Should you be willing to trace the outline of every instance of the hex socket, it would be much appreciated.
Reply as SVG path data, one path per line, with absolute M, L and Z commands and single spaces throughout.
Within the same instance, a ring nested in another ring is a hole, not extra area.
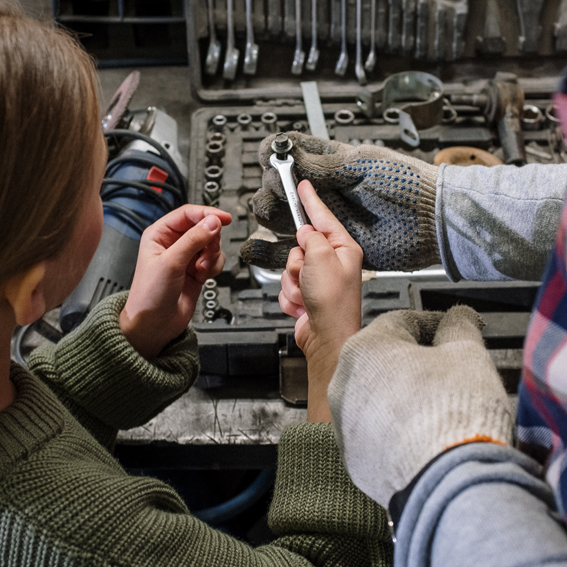
M 212 127 L 217 131 L 222 131 L 225 127 L 226 126 L 228 121 L 226 116 L 222 115 L 218 115 L 214 116 L 211 121 Z
M 276 114 L 272 112 L 267 112 L 261 115 L 261 122 L 268 131 L 273 133 L 277 131 L 277 119 L 278 119 Z
M 226 142 L 226 136 L 224 133 L 220 132 L 210 132 L 207 136 L 208 143 L 209 142 L 215 142 L 220 144 L 224 146 Z
M 225 154 L 224 146 L 220 143 L 215 141 L 210 141 L 206 146 L 206 155 L 209 160 L 210 165 L 220 165 Z
M 209 181 L 218 181 L 222 178 L 223 172 L 223 168 L 217 165 L 211 165 L 205 168 L 205 178 Z
M 247 130 L 249 126 L 252 122 L 252 118 L 250 114 L 244 113 L 237 115 L 237 122 L 242 130 Z

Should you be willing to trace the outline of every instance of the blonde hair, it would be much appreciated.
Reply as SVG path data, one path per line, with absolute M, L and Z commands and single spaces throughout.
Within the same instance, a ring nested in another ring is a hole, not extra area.
M 97 74 L 92 60 L 71 35 L 49 23 L 41 23 L 27 16 L 14 4 L 8 4 L 0 0 L 0 283 L 40 262 L 56 256 L 70 239 L 85 198 L 85 190 L 92 175 L 100 122 L 97 95 L 99 87 Z

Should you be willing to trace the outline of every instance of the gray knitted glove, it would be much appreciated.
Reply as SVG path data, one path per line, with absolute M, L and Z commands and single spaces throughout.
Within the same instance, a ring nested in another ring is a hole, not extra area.
M 482 323 L 478 314 L 468 306 L 456 306 L 446 314 L 399 311 L 386 313 L 348 340 L 342 348 L 338 365 L 328 390 L 328 394 L 338 442 L 347 470 L 353 481 L 361 490 L 385 507 L 395 493 L 405 488 L 426 464 L 447 448 L 468 441 L 490 441 L 511 445 L 513 418 L 507 395 L 494 365 L 484 345 L 479 329 Z
M 364 269 L 414 271 L 440 262 L 436 237 L 435 212 L 436 180 L 438 168 L 421 161 L 386 148 L 367 145 L 353 146 L 333 141 L 328 141 L 291 131 L 289 136 L 293 143 L 294 173 L 297 183 L 305 178 L 312 182 L 319 196 L 362 248 L 364 253 Z M 295 235 L 295 228 L 278 172 L 269 164 L 273 135 L 261 141 L 259 157 L 263 170 L 263 186 L 253 197 L 253 209 L 258 222 L 265 227 L 280 234 Z M 285 267 L 289 250 L 298 243 L 293 239 L 273 244 L 252 238 L 242 246 L 241 255 L 246 262 L 272 269 Z

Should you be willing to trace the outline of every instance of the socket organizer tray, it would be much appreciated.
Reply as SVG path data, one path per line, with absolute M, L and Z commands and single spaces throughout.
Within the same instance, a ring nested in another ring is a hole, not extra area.
M 213 205 L 232 213 L 233 223 L 223 230 L 222 246 L 228 260 L 221 274 L 205 284 L 193 324 L 198 332 L 203 376 L 220 376 L 226 379 L 248 376 L 279 376 L 281 396 L 290 404 L 305 404 L 307 390 L 306 361 L 294 341 L 294 319 L 283 314 L 278 303 L 281 273 L 246 265 L 239 256 L 240 246 L 259 227 L 251 210 L 251 198 L 262 183 L 262 171 L 258 161 L 258 147 L 263 138 L 277 131 L 311 132 L 304 102 L 299 97 L 245 106 L 218 106 L 201 108 L 192 115 L 189 169 L 189 202 Z M 538 287 L 538 282 L 503 282 L 499 283 L 449 282 L 441 265 L 416 272 L 364 272 L 362 322 L 367 324 L 380 314 L 395 309 L 446 309 L 456 304 L 466 304 L 480 311 L 487 324 L 483 332 L 489 349 L 511 393 L 517 388 L 522 360 L 522 345 Z M 383 145 L 432 163 L 439 151 L 454 146 L 465 146 L 483 150 L 505 161 L 510 150 L 503 147 L 496 127 L 482 110 L 470 104 L 486 91 L 487 80 L 446 82 L 443 86 L 443 111 L 438 123 L 428 128 L 418 128 L 420 144 L 415 148 L 405 142 L 398 122 L 381 115 L 370 117 L 356 100 L 321 104 L 329 137 L 352 145 L 363 144 Z M 520 120 L 526 163 L 564 163 L 566 156 L 551 98 L 557 79 L 552 76 L 547 78 L 519 79 L 517 85 L 523 97 L 524 111 Z

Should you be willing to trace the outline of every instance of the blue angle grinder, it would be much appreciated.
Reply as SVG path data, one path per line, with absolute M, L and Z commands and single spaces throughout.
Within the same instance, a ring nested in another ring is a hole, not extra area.
M 186 170 L 177 147 L 177 122 L 161 109 L 151 107 L 144 111 L 128 112 L 127 105 L 138 83 L 139 73 L 134 71 L 125 81 L 115 95 L 103 119 L 103 128 L 109 147 L 109 160 L 101 190 L 104 210 L 104 226 L 101 241 L 83 278 L 72 294 L 62 305 L 60 323 L 63 332 L 68 333 L 80 324 L 96 304 L 109 295 L 130 288 L 134 274 L 141 237 L 145 229 L 167 213 L 187 202 Z

